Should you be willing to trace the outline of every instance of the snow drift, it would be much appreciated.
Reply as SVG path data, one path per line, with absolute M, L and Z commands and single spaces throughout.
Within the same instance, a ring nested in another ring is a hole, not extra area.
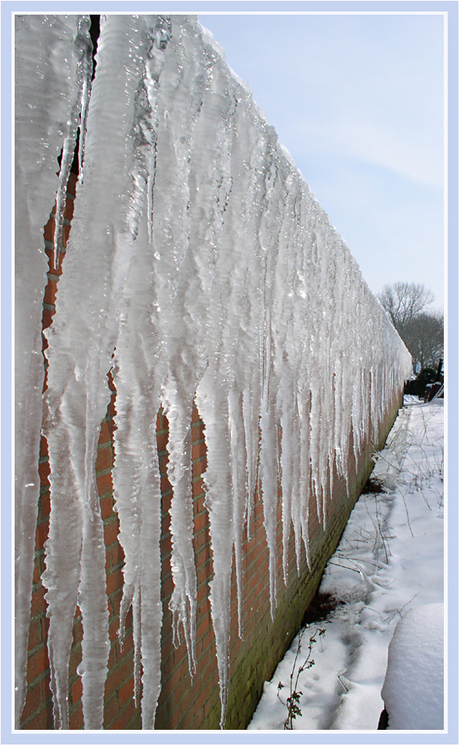
M 270 554 L 272 611 L 275 604 L 275 523 L 278 477 L 282 482 L 284 534 L 294 525 L 298 553 L 309 548 L 308 485 L 313 484 L 318 518 L 326 527 L 329 467 L 346 476 L 349 457 L 376 436 L 392 398 L 410 372 L 410 356 L 362 278 L 358 267 L 245 87 L 228 68 L 216 44 L 192 16 L 102 16 L 93 90 L 88 16 L 17 16 L 16 21 L 16 206 L 21 216 L 16 233 L 17 497 L 17 718 L 23 705 L 28 616 L 38 489 L 37 457 L 41 426 L 48 441 L 51 472 L 51 513 L 44 579 L 50 622 L 49 649 L 56 728 L 68 728 L 67 680 L 73 616 L 78 603 L 83 615 L 82 673 L 85 728 L 101 729 L 109 644 L 102 527 L 94 470 L 100 424 L 110 399 L 106 375 L 112 371 L 117 391 L 114 490 L 120 521 L 120 541 L 126 555 L 120 638 L 129 606 L 134 610 L 137 692 L 142 679 L 142 727 L 152 729 L 160 686 L 160 489 L 155 434 L 156 411 L 163 405 L 170 426 L 168 475 L 175 492 L 171 512 L 173 595 L 171 604 L 177 631 L 184 630 L 192 674 L 195 667 L 196 582 L 192 538 L 190 423 L 194 400 L 205 424 L 208 464 L 205 480 L 214 556 L 210 595 L 217 650 L 223 726 L 228 692 L 231 564 L 234 551 L 241 595 L 242 529 L 251 518 L 252 496 L 258 479 L 263 493 L 266 532 Z M 47 331 L 48 386 L 42 410 L 41 301 L 46 281 L 46 264 L 41 246 L 43 226 L 54 200 L 58 202 L 56 242 L 59 246 L 60 213 L 77 127 L 80 131 L 80 171 L 73 221 L 52 325 Z M 55 175 L 62 148 L 61 174 Z
M 398 623 L 389 646 L 387 671 L 382 691 L 382 695 L 389 717 L 388 729 L 423 730 L 442 730 L 444 722 L 444 606 L 441 602 L 419 606 L 411 610 Z

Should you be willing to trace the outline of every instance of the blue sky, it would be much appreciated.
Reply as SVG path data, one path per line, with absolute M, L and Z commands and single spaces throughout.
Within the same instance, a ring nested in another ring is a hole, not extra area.
M 444 20 L 442 14 L 278 14 L 219 15 L 199 14 L 199 19 L 224 49 L 229 66 L 250 85 L 255 100 L 263 110 L 332 222 L 348 245 L 373 293 L 379 292 L 385 283 L 401 281 L 422 283 L 436 294 L 433 309 L 442 309 L 444 288 Z

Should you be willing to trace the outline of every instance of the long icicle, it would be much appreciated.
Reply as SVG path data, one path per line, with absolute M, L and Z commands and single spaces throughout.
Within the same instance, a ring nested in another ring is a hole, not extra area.
M 77 17 L 65 16 L 22 15 L 15 18 L 15 176 L 16 198 L 15 258 L 16 274 L 15 307 L 15 427 L 16 491 L 15 504 L 15 721 L 18 728 L 25 697 L 27 643 L 39 484 L 38 461 L 42 415 L 42 395 L 44 380 L 42 349 L 42 304 L 48 266 L 44 251 L 37 250 L 43 243 L 43 228 L 55 199 L 58 182 L 56 175 L 57 161 L 62 145 L 62 134 L 79 93 L 76 86 L 78 61 L 74 53 L 79 21 Z

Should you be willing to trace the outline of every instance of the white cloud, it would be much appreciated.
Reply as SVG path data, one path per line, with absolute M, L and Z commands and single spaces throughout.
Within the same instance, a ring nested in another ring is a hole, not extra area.
M 292 137 L 298 141 L 297 149 L 306 156 L 309 151 L 343 155 L 386 168 L 415 182 L 437 186 L 443 186 L 443 160 L 442 141 L 436 146 L 420 135 L 420 130 L 400 130 L 388 126 L 384 121 L 373 118 L 356 108 L 352 110 L 340 110 L 332 119 L 316 118 L 301 118 L 291 123 Z
M 359 16 L 303 20 L 304 28 L 312 28 L 312 39 L 302 49 L 293 38 L 289 51 L 291 66 L 283 66 L 284 74 L 289 70 L 289 82 L 282 86 L 278 69 L 273 76 L 282 100 L 273 122 L 280 135 L 289 139 L 287 146 L 293 152 L 292 139 L 298 148 L 345 155 L 387 168 L 416 182 L 441 186 L 443 182 L 443 52 L 442 20 L 437 17 Z

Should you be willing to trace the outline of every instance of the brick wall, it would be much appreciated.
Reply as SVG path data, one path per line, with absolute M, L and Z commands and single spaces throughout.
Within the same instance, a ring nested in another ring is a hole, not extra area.
M 277 542 L 278 546 L 277 585 L 277 608 L 271 620 L 268 575 L 268 555 L 261 495 L 255 494 L 254 515 L 249 534 L 244 541 L 244 562 L 243 640 L 238 638 L 236 579 L 233 569 L 232 596 L 231 677 L 226 728 L 245 729 L 261 695 L 264 681 L 269 679 L 300 626 L 306 609 L 316 590 L 326 563 L 339 541 L 350 511 L 370 472 L 373 447 L 367 443 L 356 464 L 349 463 L 351 498 L 347 497 L 344 481 L 335 476 L 333 493 L 328 500 L 327 534 L 318 523 L 313 501 L 310 512 L 312 572 L 307 569 L 306 557 L 302 554 L 301 573 L 297 574 L 293 532 L 290 539 L 288 584 L 284 587 L 281 560 L 282 528 L 280 499 L 278 505 Z M 172 642 L 171 613 L 168 606 L 173 587 L 170 566 L 171 544 L 169 510 L 172 492 L 167 475 L 168 422 L 160 411 L 157 420 L 157 438 L 160 460 L 162 499 L 162 534 L 161 538 L 163 619 L 162 644 L 162 688 L 156 715 L 156 729 L 215 729 L 219 728 L 220 704 L 214 634 L 211 621 L 208 584 L 212 574 L 212 554 L 202 475 L 206 468 L 206 448 L 204 426 L 195 407 L 191 421 L 192 439 L 194 519 L 194 542 L 198 590 L 197 617 L 197 671 L 194 682 L 190 681 L 185 643 L 175 649 Z M 113 382 L 109 380 L 113 393 L 107 413 L 101 425 L 96 472 L 105 535 L 107 595 L 111 649 L 105 692 L 104 729 L 141 729 L 140 709 L 133 700 L 133 641 L 131 612 L 127 619 L 123 652 L 119 647 L 117 637 L 123 582 L 123 551 L 118 541 L 119 523 L 114 507 L 111 473 L 114 459 L 113 436 L 116 398 Z M 49 666 L 46 646 L 48 623 L 41 575 L 44 569 L 44 544 L 47 538 L 50 507 L 49 470 L 46 439 L 42 438 L 40 456 L 41 485 L 37 525 L 27 673 L 27 696 L 21 722 L 22 729 L 53 729 Z M 60 270 L 52 268 L 54 222 L 53 215 L 45 228 L 45 249 L 50 259 L 49 280 L 44 299 L 43 328 L 51 325 L 58 281 L 65 263 L 65 247 L 72 217 L 76 175 L 72 174 L 69 182 Z M 83 729 L 81 680 L 76 671 L 81 657 L 82 623 L 78 609 L 74 622 L 69 682 L 70 729 Z M 400 406 L 400 393 L 396 391 L 379 438 L 383 442 Z

